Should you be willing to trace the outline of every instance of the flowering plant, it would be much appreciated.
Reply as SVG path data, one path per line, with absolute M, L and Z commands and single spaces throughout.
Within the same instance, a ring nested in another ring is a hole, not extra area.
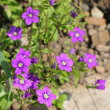
M 61 109 L 62 103 L 58 103 L 59 99 L 63 102 L 66 98 L 65 94 L 59 95 L 58 88 L 61 85 L 69 81 L 70 74 L 74 76 L 74 85 L 77 86 L 80 79 L 81 73 L 86 72 L 87 68 L 93 68 L 97 65 L 96 56 L 89 53 L 85 53 L 84 55 L 79 57 L 76 50 L 72 47 L 71 48 L 63 49 L 60 53 L 53 57 L 54 60 L 47 61 L 43 60 L 43 55 L 47 54 L 49 58 L 54 49 L 49 49 L 49 42 L 54 41 L 59 41 L 59 37 L 65 35 L 70 38 L 72 43 L 78 43 L 84 42 L 85 31 L 83 28 L 86 23 L 80 20 L 85 17 L 82 10 L 75 5 L 71 7 L 71 0 L 62 0 L 58 1 L 54 0 L 29 0 L 20 3 L 24 6 L 21 6 L 18 2 L 14 0 L 5 1 L 1 1 L 2 6 L 6 5 L 9 9 L 4 10 L 5 18 L 9 20 L 9 25 L 3 26 L 5 27 L 0 30 L 1 35 L 0 40 L 1 45 L 0 46 L 0 65 L 4 71 L 1 76 L 0 83 L 0 94 L 1 92 L 0 98 L 3 103 L 3 100 L 5 104 L 0 103 L 0 108 L 7 109 L 12 103 L 12 99 L 16 99 L 20 104 L 21 109 L 24 103 L 33 104 L 44 104 L 48 107 L 52 107 L 52 102 L 56 106 Z M 104 86 L 105 82 L 102 84 L 99 80 L 95 85 L 100 83 Z M 14 4 L 18 7 L 13 6 L 12 10 L 12 4 Z M 101 89 L 97 85 L 96 88 Z M 8 26 L 8 31 L 6 27 L 6 26 Z M 26 43 L 25 45 L 25 41 L 27 41 Z M 106 87 L 102 87 L 103 89 Z

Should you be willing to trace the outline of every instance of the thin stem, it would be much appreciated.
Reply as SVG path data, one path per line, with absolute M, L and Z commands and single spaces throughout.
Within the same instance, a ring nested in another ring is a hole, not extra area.
M 32 34 L 33 36 L 36 32 L 37 31 L 33 32 L 34 33 L 30 34 L 30 37 L 29 42 L 27 47 L 28 51 L 30 46 L 31 46 L 32 38 Z M 32 27 L 31 30 L 32 32 Z
M 42 57 L 41 44 L 41 40 L 38 38 L 41 36 L 37 37 L 38 44 L 39 52 L 39 58 L 41 62 Z M 37 27 L 38 29 L 38 35 L 40 35 L 40 31 L 39 27 Z
M 46 22 L 45 27 L 45 33 L 44 35 L 45 37 L 48 30 L 48 19 L 46 14 L 45 13 L 46 19 L 45 24 Z
M 95 86 L 86 86 L 87 89 L 92 88 L 90 89 L 95 89 L 97 87 Z
M 29 50 L 30 45 L 31 47 L 32 36 L 31 34 L 29 41 L 27 49 Z

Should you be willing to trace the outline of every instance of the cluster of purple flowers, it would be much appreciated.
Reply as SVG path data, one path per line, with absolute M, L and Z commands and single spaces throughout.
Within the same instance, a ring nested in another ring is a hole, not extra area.
M 22 18 L 24 19 L 26 24 L 29 25 L 31 25 L 33 23 L 38 23 L 40 20 L 38 16 L 40 12 L 38 12 L 40 11 L 36 9 L 32 9 L 32 7 L 29 7 L 25 10 L 27 11 L 22 14 Z M 8 37 L 9 37 L 13 40 L 18 40 L 22 38 L 22 29 L 23 28 L 19 27 L 12 26 L 8 32 L 7 33 Z
M 12 60 L 12 65 L 15 69 L 15 74 L 14 78 L 13 85 L 14 86 L 18 88 L 23 91 L 25 91 L 24 95 L 21 97 L 26 98 L 28 98 L 32 96 L 32 95 L 29 91 L 29 89 L 33 89 L 36 90 L 36 94 L 38 95 L 38 102 L 41 104 L 46 104 L 49 108 L 52 104 L 52 100 L 56 99 L 56 96 L 50 92 L 49 88 L 47 87 L 45 87 L 45 88 L 41 90 L 37 90 L 38 88 L 38 86 L 37 86 L 40 81 L 39 78 L 34 75 L 35 74 L 29 73 L 29 67 L 30 65 L 38 62 L 39 60 L 34 57 L 30 58 L 30 53 L 31 55 L 30 51 L 26 50 L 25 50 L 22 48 L 21 48 L 15 58 L 15 59 Z M 38 92 L 41 91 L 40 93 Z M 19 74 L 19 78 L 18 76 Z
M 25 73 L 21 75 L 23 77 L 21 79 L 16 77 L 14 79 L 13 84 L 14 86 L 19 88 L 20 90 L 25 91 L 24 95 L 21 97 L 26 98 L 28 98 L 32 96 L 32 95 L 29 91 L 29 89 L 33 89 L 36 90 L 36 95 L 38 95 L 38 97 L 37 101 L 41 104 L 46 104 L 47 108 L 48 107 L 52 106 L 52 101 L 57 98 L 56 97 L 53 93 L 51 93 L 49 88 L 48 87 L 44 87 L 41 91 L 41 89 L 36 89 L 39 87 L 37 85 L 39 82 L 40 81 L 39 78 L 37 78 L 34 74 L 30 73 L 32 74 L 25 74 Z
M 31 73 L 29 73 L 29 69 L 30 65 L 37 63 L 39 60 L 35 57 L 30 58 L 31 52 L 27 50 L 25 50 L 22 48 L 21 48 L 15 58 L 15 59 L 12 60 L 12 65 L 15 69 L 15 74 L 14 78 L 13 85 L 18 88 L 22 91 L 25 91 L 24 95 L 21 97 L 26 98 L 28 98 L 32 96 L 32 95 L 29 91 L 29 89 L 34 89 L 36 92 L 36 94 L 38 97 L 37 101 L 41 104 L 45 104 L 49 107 L 52 106 L 52 101 L 57 98 L 56 97 L 53 93 L 51 93 L 50 89 L 47 87 L 42 88 L 44 89 L 38 89 L 38 84 L 40 81 L 40 79 L 33 74 Z M 56 60 L 58 64 L 59 69 L 64 70 L 68 72 L 71 72 L 72 70 L 72 66 L 74 65 L 74 61 L 68 57 L 69 56 L 65 53 L 62 53 L 58 56 L 56 56 Z M 38 16 L 40 12 L 40 11 L 36 9 L 32 9 L 32 7 L 29 7 L 25 10 L 27 11 L 22 14 L 22 17 L 27 25 L 31 25 L 33 23 L 38 23 L 40 20 Z M 79 42 L 83 42 L 84 40 L 83 36 L 85 35 L 85 31 L 79 28 L 80 27 L 75 27 L 74 30 L 69 32 L 68 35 L 70 36 L 73 43 Z M 84 56 L 79 58 L 79 61 L 81 61 L 85 62 L 88 66 L 88 68 L 92 68 L 96 66 L 97 66 L 96 56 L 89 53 L 86 53 Z M 8 36 L 13 40 L 17 40 L 22 38 L 22 28 L 18 27 L 12 26 L 8 32 L 7 33 Z M 99 89 L 104 90 L 105 88 L 105 80 L 97 80 L 97 81 L 95 84 L 96 88 Z M 71 11 L 70 13 L 73 18 L 74 18 L 78 15 L 75 12 Z M 73 54 L 77 51 L 73 48 L 69 50 L 69 53 Z M 55 2 L 55 0 L 49 0 L 51 6 L 53 6 Z M 56 67 L 56 63 L 55 66 L 54 64 L 52 68 L 54 68 Z
M 14 86 L 19 88 L 20 90 L 28 92 L 26 91 L 29 89 L 37 89 L 37 85 L 39 82 L 40 81 L 39 78 L 34 75 L 35 74 L 29 73 L 24 73 L 20 75 L 22 77 L 20 78 L 19 79 L 16 75 L 14 78 L 13 84 Z
M 22 77 L 21 79 L 16 76 L 14 78 L 14 80 L 13 85 L 20 88 L 21 90 L 25 91 L 29 88 L 36 89 L 37 87 L 36 85 L 39 81 L 39 79 L 32 74 L 28 74 L 29 70 L 29 66 L 33 63 L 38 63 L 36 61 L 37 60 L 34 56 L 34 60 L 30 58 L 30 53 L 31 55 L 30 51 L 26 50 L 25 50 L 22 48 L 21 48 L 15 58 L 15 59 L 12 60 L 12 65 L 15 69 L 15 75 L 16 75 L 21 75 Z M 35 62 L 33 61 L 35 60 Z
M 12 65 L 15 69 L 15 74 L 20 75 L 18 74 L 24 73 L 22 72 L 28 73 L 28 68 L 31 64 L 31 59 L 29 58 L 30 56 L 30 52 L 28 51 L 26 51 L 22 48 L 21 48 L 16 56 L 16 58 L 12 60 Z

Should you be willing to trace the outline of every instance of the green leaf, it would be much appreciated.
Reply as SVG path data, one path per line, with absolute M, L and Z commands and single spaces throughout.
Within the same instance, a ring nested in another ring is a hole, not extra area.
M 1 84 L 0 86 L 0 98 L 4 96 L 5 94 L 6 96 L 6 92 L 3 86 Z
M 10 107 L 12 103 L 12 99 L 9 100 L 7 104 L 7 96 L 2 96 L 4 97 L 0 98 L 0 110 L 6 110 Z
M 53 103 L 56 107 L 62 110 L 63 110 L 63 103 L 67 98 L 68 95 L 63 93 L 63 94 L 60 95 L 58 99 L 54 100 Z
M 52 41 L 57 41 L 59 37 L 59 35 L 57 30 L 56 29 L 52 38 Z
M 4 14 L 7 18 L 11 20 L 16 19 L 20 16 L 23 10 L 22 9 L 21 5 L 15 0 L 7 0 L 7 6 L 5 7 Z
M 9 78 L 11 77 L 11 73 L 8 62 L 6 60 L 2 52 L 0 50 L 0 64 L 5 72 L 6 73 L 6 77 Z

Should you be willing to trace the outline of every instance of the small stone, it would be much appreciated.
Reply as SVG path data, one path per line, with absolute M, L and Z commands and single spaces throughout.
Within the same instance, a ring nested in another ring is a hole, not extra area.
M 47 110 L 49 109 L 45 106 L 41 106 L 29 105 L 27 109 L 28 110 Z
M 107 26 L 107 28 L 110 32 L 110 22 Z
M 42 60 L 45 62 L 49 61 L 48 60 L 48 54 L 43 54 L 42 56 Z
M 89 35 L 93 35 L 93 34 L 97 33 L 97 30 L 93 29 L 89 29 L 89 32 L 88 30 Z
M 110 58 L 110 53 L 108 52 L 101 52 L 101 56 L 104 58 Z
M 106 20 L 103 18 L 91 17 L 86 17 L 85 20 L 88 24 L 93 25 L 101 26 L 106 24 Z
M 27 109 L 29 105 L 30 104 L 25 104 L 27 103 L 23 104 L 22 109 L 23 110 L 27 110 Z
M 57 110 L 55 106 L 51 106 L 53 107 L 48 108 L 48 110 Z
M 55 63 L 57 54 L 56 54 L 53 52 L 52 51 L 49 55 L 49 62 L 53 63 L 51 64 Z
M 97 29 L 100 31 L 104 30 L 106 28 L 106 24 L 101 26 Z
M 110 50 L 110 46 L 102 45 L 98 45 L 96 48 L 97 50 L 102 52 L 103 50 L 103 52 L 108 51 Z
M 94 50 L 93 49 L 89 49 L 88 51 L 89 53 L 94 54 Z
M 106 72 L 110 71 L 110 59 L 105 59 L 104 62 L 104 67 L 106 71 Z
M 84 11 L 84 13 L 86 16 L 90 16 L 90 13 L 88 11 Z
M 87 27 L 89 29 L 93 29 L 95 27 L 92 25 L 88 24 Z
M 96 71 L 99 73 L 104 73 L 105 71 L 105 70 L 103 66 L 100 65 L 96 67 Z
M 49 47 L 52 51 L 53 49 L 53 52 L 58 53 L 60 53 L 61 49 L 61 45 L 59 43 L 55 42 L 51 42 L 49 43 Z
M 89 11 L 90 9 L 91 8 L 87 5 L 89 4 L 84 3 L 83 2 L 82 7 L 85 11 Z
M 28 37 L 22 37 L 21 40 L 21 46 L 25 46 L 28 45 L 29 41 L 27 38 Z
M 94 46 L 103 45 L 105 45 L 110 39 L 109 33 L 108 30 L 102 30 L 104 31 L 100 31 L 96 33 L 91 36 L 92 42 Z
M 78 110 L 76 105 L 74 101 L 72 99 L 70 100 L 64 101 L 63 106 L 65 110 Z
M 91 14 L 93 17 L 102 18 L 103 18 L 104 14 L 101 10 L 96 7 L 95 7 L 91 10 Z
M 14 102 L 12 106 L 13 110 L 19 110 L 20 108 L 20 104 L 17 102 L 15 102 L 15 104 Z

